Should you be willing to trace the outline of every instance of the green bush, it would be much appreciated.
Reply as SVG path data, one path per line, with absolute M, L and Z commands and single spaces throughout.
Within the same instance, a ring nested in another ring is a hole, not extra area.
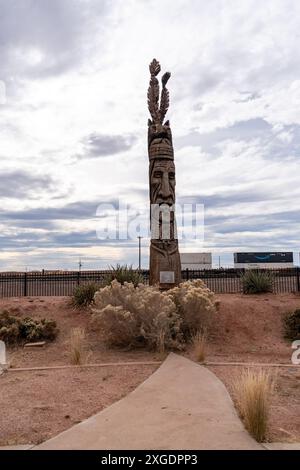
M 126 282 L 134 284 L 135 288 L 139 284 L 144 282 L 143 276 L 141 274 L 138 270 L 133 269 L 132 265 L 128 266 L 129 265 L 121 265 L 117 264 L 116 267 L 110 267 L 111 272 L 105 276 L 104 283 L 106 285 L 110 285 L 113 280 L 119 281 L 118 282 L 123 285 Z
M 44 340 L 54 340 L 58 332 L 57 326 L 55 321 L 46 319 L 33 319 L 28 317 L 22 318 L 13 316 L 6 310 L 0 313 L 0 339 L 9 344 Z
M 44 340 L 48 340 L 53 341 L 57 335 L 57 326 L 55 321 L 46 319 L 36 320 L 29 317 L 23 319 L 20 324 L 20 329 L 21 337 L 31 342 L 35 341 Z
M 250 269 L 246 273 L 241 276 L 243 291 L 244 294 L 256 294 L 272 292 L 273 288 L 273 275 L 269 272 L 262 271 Z
M 95 283 L 90 283 L 86 284 L 83 284 L 76 287 L 73 292 L 72 301 L 73 306 L 78 307 L 84 307 L 90 305 L 93 301 L 95 293 L 99 290 L 99 285 Z
M 295 340 L 299 340 L 300 338 L 300 309 L 296 309 L 294 312 L 290 312 L 284 317 L 284 321 L 285 337 L 293 341 Z

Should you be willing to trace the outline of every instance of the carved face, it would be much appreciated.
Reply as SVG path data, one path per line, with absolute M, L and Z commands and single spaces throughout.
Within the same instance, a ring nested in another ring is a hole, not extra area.
M 171 205 L 175 203 L 175 168 L 173 160 L 161 159 L 156 159 L 151 162 L 150 177 L 150 192 L 151 204 L 164 204 Z

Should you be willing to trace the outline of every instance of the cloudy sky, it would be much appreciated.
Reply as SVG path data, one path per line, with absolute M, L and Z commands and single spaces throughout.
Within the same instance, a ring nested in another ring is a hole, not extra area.
M 0 269 L 77 268 L 80 256 L 85 269 L 127 262 L 137 263 L 137 240 L 107 241 L 99 240 L 96 235 L 98 220 L 95 213 L 99 204 L 116 202 L 119 198 L 134 207 L 138 204 L 148 205 L 147 113 L 146 94 L 149 77 L 148 65 L 154 56 L 161 61 L 162 70 L 172 72 L 169 88 L 171 96 L 170 118 L 173 133 L 177 174 L 177 201 L 205 204 L 205 241 L 186 240 L 181 245 L 183 251 L 211 251 L 227 265 L 231 260 L 231 253 L 237 250 L 286 250 L 299 252 L 300 221 L 300 62 L 299 58 L 300 20 L 300 2 L 296 0 L 184 0 L 0 0 L 0 127 L 1 131 L 0 216 Z M 148 239 L 143 239 L 143 265 L 147 267 Z

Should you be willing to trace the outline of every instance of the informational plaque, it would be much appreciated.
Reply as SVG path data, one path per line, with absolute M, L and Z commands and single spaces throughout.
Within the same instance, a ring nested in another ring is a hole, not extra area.
M 163 284 L 171 284 L 175 283 L 175 275 L 174 271 L 160 271 L 160 283 Z

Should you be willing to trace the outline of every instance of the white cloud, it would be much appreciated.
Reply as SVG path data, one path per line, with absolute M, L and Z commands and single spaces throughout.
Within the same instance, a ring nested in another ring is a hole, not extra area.
M 146 93 L 149 78 L 148 65 L 153 56 L 160 60 L 163 71 L 170 70 L 172 75 L 169 85 L 171 97 L 170 118 L 174 137 L 178 196 L 222 196 L 229 206 L 208 206 L 208 216 L 226 215 L 235 219 L 235 226 L 222 222 L 230 230 L 215 237 L 214 247 L 225 250 L 232 245 L 250 247 L 263 243 L 270 248 L 283 240 L 285 231 L 291 249 L 298 249 L 293 238 L 289 238 L 290 224 L 274 226 L 275 213 L 299 209 L 298 177 L 300 168 L 298 148 L 300 141 L 300 64 L 298 60 L 298 33 L 300 21 L 300 4 L 295 0 L 240 1 L 216 0 L 141 1 L 137 0 L 106 2 L 91 0 L 27 1 L 23 2 L 0 2 L 2 14 L 0 21 L 0 55 L 7 98 L 6 104 L 0 104 L 1 150 L 2 172 L 18 171 L 51 178 L 56 183 L 56 190 L 46 186 L 38 201 L 23 197 L 16 202 L 5 199 L 5 209 L 27 210 L 31 208 L 63 206 L 73 202 L 103 200 L 121 195 L 132 203 L 143 201 L 148 204 L 147 120 Z M 82 144 L 94 135 L 106 158 L 75 158 L 89 149 Z M 245 225 L 244 215 L 254 222 L 257 212 L 263 215 L 272 227 L 272 234 L 267 230 L 248 231 Z M 121 259 L 135 260 L 135 248 L 119 248 L 115 252 Z M 135 144 L 122 148 L 120 136 L 135 136 Z M 218 226 L 208 227 L 206 241 L 209 247 Z M 87 248 L 82 248 L 81 255 L 91 259 Z M 260 201 L 254 194 L 263 191 L 265 197 Z M 61 224 L 61 234 L 72 227 Z M 5 225 L 14 227 L 13 222 L 5 220 Z M 1 249 L 10 250 L 3 240 Z M 95 256 L 105 251 L 101 245 Z M 81 221 L 77 231 L 85 230 Z M 17 259 L 26 257 L 16 251 Z M 265 123 L 258 128 L 254 123 Z M 6 259 L 9 268 L 11 256 Z M 15 233 L 22 233 L 20 226 Z M 176 146 L 180 139 L 184 144 Z

